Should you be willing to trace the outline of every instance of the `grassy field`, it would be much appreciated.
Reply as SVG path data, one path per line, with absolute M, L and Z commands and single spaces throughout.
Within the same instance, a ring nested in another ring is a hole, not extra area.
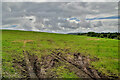
M 23 49 L 31 54 L 37 55 L 39 59 L 43 56 L 50 55 L 52 51 L 54 51 L 57 49 L 62 49 L 64 50 L 60 52 L 63 54 L 66 54 L 65 49 L 68 49 L 70 53 L 80 53 L 85 56 L 89 56 L 93 61 L 90 61 L 90 65 L 92 66 L 100 72 L 108 76 L 118 76 L 118 40 L 112 39 L 99 38 L 84 36 L 73 35 L 63 34 L 47 33 L 39 32 L 25 31 L 3 30 L 2 33 L 2 71 L 3 77 L 20 77 L 19 69 L 16 68 L 16 66 L 14 66 L 13 60 L 15 60 L 22 61 L 24 57 L 23 53 Z M 59 78 L 75 78 L 77 77 L 74 72 L 69 72 L 69 71 L 64 69 L 64 65 L 53 69 L 53 70 L 57 72 Z M 28 40 L 24 48 L 23 46 L 24 44 L 23 40 Z M 97 59 L 97 60 L 93 60 L 95 59 Z

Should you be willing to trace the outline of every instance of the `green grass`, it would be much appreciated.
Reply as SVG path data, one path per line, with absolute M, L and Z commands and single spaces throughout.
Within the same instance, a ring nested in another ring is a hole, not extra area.
M 68 71 L 70 70 L 63 68 L 67 66 L 62 65 L 64 66 L 60 66 L 52 70 L 58 72 L 56 74 L 60 76 L 57 78 L 78 78 L 80 77 L 76 76 L 74 72 L 73 72 Z
M 90 64 L 94 66 L 94 68 L 98 69 L 98 71 L 109 76 L 114 75 L 118 76 L 118 40 L 111 39 L 99 38 L 84 36 L 73 35 L 63 34 L 47 33 L 39 32 L 25 31 L 3 30 L 2 33 L 2 60 L 3 64 L 2 69 L 3 67 L 3 73 L 2 73 L 4 77 L 19 77 L 19 70 L 15 69 L 13 66 L 13 59 L 22 60 L 24 56 L 23 55 L 22 53 L 23 49 L 23 43 L 21 42 L 13 42 L 11 41 L 29 40 L 33 40 L 33 42 L 28 42 L 25 47 L 24 50 L 28 51 L 32 54 L 34 54 L 38 55 L 39 59 L 42 56 L 50 54 L 52 49 L 53 50 L 58 48 L 65 49 L 69 49 L 71 53 L 75 53 L 79 52 L 83 55 L 88 56 L 90 56 L 90 58 L 94 58 L 95 57 L 99 58 L 99 61 L 90 62 L 92 63 Z M 61 73 L 61 77 L 76 77 L 73 73 L 66 74 L 66 72 Z M 95 40 L 98 39 L 100 40 Z M 64 53 L 66 52 L 61 52 Z

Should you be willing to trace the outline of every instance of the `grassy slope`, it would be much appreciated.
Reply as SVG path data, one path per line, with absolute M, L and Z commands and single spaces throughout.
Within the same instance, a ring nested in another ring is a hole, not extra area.
M 84 36 L 71 35 L 63 34 L 42 33 L 38 32 L 33 32 L 19 31 L 15 31 L 3 30 L 2 33 L 2 47 L 3 51 L 2 55 L 3 65 L 3 76 L 10 77 L 17 77 L 19 73 L 17 73 L 13 66 L 12 62 L 14 58 L 19 59 L 17 60 L 22 60 L 23 56 L 24 57 L 22 53 L 23 47 L 23 43 L 17 42 L 13 42 L 11 41 L 26 40 L 35 40 L 32 42 L 30 42 L 26 44 L 26 48 L 23 48 L 26 50 L 34 54 L 38 55 L 38 57 L 41 57 L 43 55 L 47 55 L 51 53 L 50 49 L 51 50 L 53 50 L 57 48 L 67 49 L 71 49 L 69 50 L 74 53 L 79 52 L 83 54 L 84 55 L 90 55 L 91 59 L 92 58 L 96 57 L 99 58 L 99 61 L 91 62 L 91 66 L 92 65 L 101 72 L 105 73 L 107 75 L 113 75 L 113 74 L 118 76 L 118 40 L 109 39 L 97 38 L 90 37 Z M 101 40 L 96 40 L 96 39 L 100 39 Z M 63 51 L 62 53 L 64 53 Z

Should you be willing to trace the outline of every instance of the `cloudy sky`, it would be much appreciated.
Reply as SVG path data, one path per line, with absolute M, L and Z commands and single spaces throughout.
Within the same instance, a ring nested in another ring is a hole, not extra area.
M 91 2 L 86 2 L 86 0 L 84 0 L 84 2 L 82 2 L 83 0 L 73 0 L 76 1 L 78 2 L 70 2 L 71 0 L 64 0 L 64 2 L 61 0 L 50 0 L 55 2 L 47 2 L 47 0 L 41 0 L 41 2 L 34 2 L 31 0 L 31 2 L 24 2 L 20 2 L 21 0 L 17 0 L 15 1 L 19 1 L 17 2 L 14 1 L 16 0 L 12 0 L 14 2 L 7 2 L 10 0 L 4 0 L 4 1 L 2 4 L 2 29 L 11 29 L 22 30 L 37 31 L 48 32 L 63 33 L 82 32 L 87 32 L 91 31 L 98 32 L 117 32 L 118 30 L 118 19 L 120 19 L 120 18 L 118 15 L 118 1 L 120 0 L 102 0 L 104 2 L 99 2 L 100 0 L 97 0 L 98 2 L 94 2 L 95 0 L 88 0 Z M 37 1 L 39 0 L 35 0 Z M 80 1 L 79 3 L 78 1 Z M 61 1 L 63 2 L 60 2 Z M 107 1 L 109 2 L 106 2 Z
M 119 2 L 120 0 L 1 0 L 4 2 L 29 2 L 27 1 L 32 2 Z

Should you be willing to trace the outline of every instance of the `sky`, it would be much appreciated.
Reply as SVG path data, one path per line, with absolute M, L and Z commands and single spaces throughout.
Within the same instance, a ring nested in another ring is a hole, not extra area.
M 41 2 L 38 2 L 38 0 L 29 0 L 32 2 L 28 2 L 28 0 L 24 0 L 27 2 L 22 2 L 23 0 L 4 0 L 2 4 L 2 29 L 24 30 L 31 31 L 51 32 L 54 33 L 65 33 L 84 32 L 88 32 L 92 31 L 97 32 L 117 32 L 118 30 L 118 19 L 120 19 L 120 18 L 118 15 L 118 1 L 120 0 L 96 0 L 99 2 L 95 2 L 95 0 L 73 0 L 76 2 L 72 2 L 72 0 L 64 0 L 51 0 L 51 2 L 47 0 L 41 0 Z
M 119 2 L 120 0 L 1 0 L 4 2 Z

